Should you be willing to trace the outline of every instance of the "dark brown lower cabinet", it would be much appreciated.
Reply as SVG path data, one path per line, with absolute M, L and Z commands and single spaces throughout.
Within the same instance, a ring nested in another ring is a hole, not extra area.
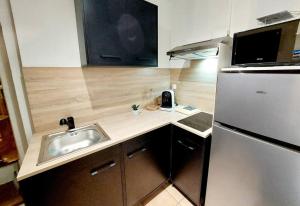
M 26 179 L 19 182 L 21 191 L 27 206 L 124 206 L 131 206 L 139 204 L 144 198 L 166 183 L 170 180 L 178 189 L 197 205 L 203 205 L 205 196 L 208 163 L 210 143 L 210 138 L 205 139 L 174 126 L 168 125 L 155 130 L 118 145 L 90 155 L 42 173 Z
M 31 177 L 20 182 L 20 188 L 25 200 L 26 206 L 109 206 L 123 206 L 123 195 L 121 175 L 121 146 L 118 145 L 74 161 L 40 174 Z
M 207 178 L 210 144 L 211 138 L 202 138 L 183 129 L 173 126 L 172 151 L 172 155 L 171 178 L 174 186 L 179 189 L 182 193 L 196 205 L 204 205 Z
M 127 202 L 127 206 L 131 206 L 135 205 L 142 199 L 147 195 L 156 189 L 162 184 L 168 180 L 170 176 L 170 158 L 171 136 L 171 126 L 170 125 L 163 127 L 126 142 L 123 145 L 125 164 L 125 178 L 126 186 Z

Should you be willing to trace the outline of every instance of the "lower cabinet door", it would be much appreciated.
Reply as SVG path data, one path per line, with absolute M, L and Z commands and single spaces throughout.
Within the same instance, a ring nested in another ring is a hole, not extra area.
M 172 181 L 175 187 L 176 187 L 190 199 L 194 204 L 199 205 L 203 205 L 204 203 L 205 190 L 207 177 L 207 164 L 208 158 L 206 154 L 208 153 L 206 146 L 208 139 L 205 139 L 177 127 L 174 127 L 174 133 L 172 141 Z
M 136 204 L 147 195 L 153 191 L 157 188 L 163 183 L 167 180 L 170 174 L 170 126 L 164 127 L 131 140 L 124 143 L 125 174 L 126 186 L 127 202 L 127 206 L 131 206 Z
M 123 206 L 123 196 L 121 176 L 121 166 L 120 162 L 121 156 L 121 150 L 120 146 L 115 146 L 113 147 L 99 152 L 48 171 L 24 180 L 20 182 L 21 193 L 23 193 L 26 205 L 29 206 L 33 205 L 36 206 L 85 206 Z

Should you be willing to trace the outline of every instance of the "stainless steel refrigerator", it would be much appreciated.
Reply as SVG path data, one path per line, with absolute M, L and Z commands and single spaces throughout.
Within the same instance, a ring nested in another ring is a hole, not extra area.
M 278 72 L 276 73 L 220 73 L 218 77 L 216 104 L 213 131 L 206 200 L 205 206 L 300 206 L 300 74 Z

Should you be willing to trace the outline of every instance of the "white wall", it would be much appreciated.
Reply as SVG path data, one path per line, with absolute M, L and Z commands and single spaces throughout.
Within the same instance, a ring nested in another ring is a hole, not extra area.
M 15 180 L 15 171 L 17 171 L 17 167 L 16 164 L 13 164 L 8 166 L 2 167 L 0 169 L 0 185 L 10 182 L 14 180 Z
M 11 0 L 13 14 L 15 22 L 18 40 L 20 47 L 22 62 L 24 67 L 81 67 L 77 33 L 76 24 L 76 17 L 74 5 L 74 0 L 45 0 L 41 1 L 31 0 Z M 158 44 L 159 56 L 158 61 L 160 68 L 169 68 L 169 61 L 166 53 L 170 48 L 170 40 L 171 28 L 170 21 L 171 17 L 170 8 L 173 2 L 169 0 L 147 0 L 150 2 L 158 5 L 158 16 L 159 20 L 158 27 L 159 42 Z
M 237 32 L 254 28 L 261 26 L 256 19 L 260 17 L 285 10 L 292 11 L 300 11 L 300 0 L 232 0 L 233 2 L 232 14 L 231 25 L 231 33 Z
M 159 67 L 163 68 L 171 66 L 165 53 L 170 49 L 176 46 L 210 39 L 226 35 L 230 29 L 231 33 L 248 29 L 258 26 L 256 18 L 272 13 L 284 10 L 300 10 L 300 0 L 191 0 L 146 0 L 159 6 Z M 23 64 L 24 67 L 76 67 L 80 66 L 80 59 L 75 17 L 74 0 L 45 0 L 41 1 L 33 0 L 11 0 L 12 7 Z M 232 13 L 231 26 L 229 26 L 230 13 L 231 11 L 230 4 L 232 1 Z
M 7 54 L 7 51 L 5 47 L 4 39 L 2 29 L 2 27 L 0 27 L 0 73 L 3 90 L 6 102 L 9 115 L 10 122 L 11 122 L 14 135 L 15 141 L 18 151 L 20 159 L 22 160 L 24 156 L 25 152 L 27 148 L 27 143 L 24 130 L 23 124 L 21 120 L 20 113 L 15 92 L 15 88 L 10 68 L 9 61 Z
M 172 47 L 211 39 L 227 35 L 229 16 L 229 0 L 191 0 L 187 1 L 181 0 L 174 0 L 172 6 L 172 10 L 173 14 L 172 23 Z
M 11 71 L 12 78 L 15 89 L 17 99 L 17 103 L 19 107 L 24 128 L 27 140 L 32 136 L 32 131 L 30 115 L 26 100 L 27 100 L 25 92 L 23 83 L 23 79 L 21 69 L 21 64 L 18 51 L 18 44 L 17 42 L 10 9 L 9 0 L 0 0 L 0 23 L 2 27 L 5 44 L 9 60 L 9 64 Z
M 77 67 L 81 66 L 77 34 L 76 25 L 76 21 L 74 4 L 74 0 L 44 0 L 40 1 L 34 0 L 11 0 L 12 8 L 21 55 L 22 61 L 24 67 Z
M 170 50 L 171 44 L 170 46 L 171 40 L 171 29 L 172 25 L 170 23 L 172 16 L 171 11 L 170 9 L 172 4 L 172 0 L 147 0 L 147 1 L 156 5 L 158 5 L 158 64 L 160 68 L 168 68 L 169 66 L 169 58 L 166 54 L 166 52 Z
M 210 39 L 223 36 L 230 32 L 231 36 L 233 33 L 261 26 L 256 19 L 260 17 L 285 10 L 294 11 L 300 11 L 300 0 L 218 0 L 173 0 L 172 9 L 172 25 L 171 45 L 172 47 Z

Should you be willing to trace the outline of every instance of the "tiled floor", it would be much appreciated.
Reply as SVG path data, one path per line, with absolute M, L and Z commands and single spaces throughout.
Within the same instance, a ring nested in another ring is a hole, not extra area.
M 176 188 L 171 185 L 169 186 L 148 203 L 147 202 L 146 206 L 187 206 L 193 206 Z

